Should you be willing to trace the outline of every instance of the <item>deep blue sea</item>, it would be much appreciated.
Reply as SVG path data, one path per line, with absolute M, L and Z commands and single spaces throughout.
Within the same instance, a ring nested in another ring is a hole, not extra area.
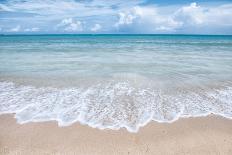
M 232 119 L 232 36 L 196 35 L 0 35 L 0 114 L 14 113 L 19 123 L 56 120 L 62 127 L 77 122 L 102 129 L 108 128 L 117 129 L 124 127 L 131 132 L 136 132 L 142 126 L 153 120 L 159 122 L 172 122 L 182 117 L 190 117 L 205 116 L 211 113 Z

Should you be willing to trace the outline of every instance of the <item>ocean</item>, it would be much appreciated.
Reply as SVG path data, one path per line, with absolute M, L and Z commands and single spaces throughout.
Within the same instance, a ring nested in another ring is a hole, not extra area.
M 232 36 L 208 35 L 103 35 L 0 35 L 0 114 L 14 113 L 18 123 L 37 122 L 56 120 L 60 126 L 67 126 L 77 122 L 101 129 L 116 129 L 125 128 L 130 132 L 136 132 L 150 121 L 165 123 L 170 123 L 180 118 L 206 116 L 210 114 L 219 115 L 231 119 L 232 115 Z

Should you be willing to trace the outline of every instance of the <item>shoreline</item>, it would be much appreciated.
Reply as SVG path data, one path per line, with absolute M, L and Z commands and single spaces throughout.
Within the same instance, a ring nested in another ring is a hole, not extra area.
M 232 118 L 227 117 L 219 114 L 211 113 L 194 116 L 181 116 L 181 115 L 175 118 L 174 120 L 170 121 L 165 121 L 153 120 L 151 119 L 143 124 L 139 124 L 138 128 L 135 130 L 130 130 L 126 127 L 128 126 L 120 126 L 119 128 L 103 127 L 96 126 L 92 126 L 87 123 L 76 120 L 69 124 L 62 124 L 61 125 L 60 120 L 55 119 L 39 120 L 34 120 L 23 122 L 19 122 L 17 118 L 16 117 L 16 113 L 12 112 L 13 113 L 8 112 L 10 113 L 0 113 L 0 119 L 2 115 L 3 116 L 13 117 L 13 118 L 17 124 L 22 125 L 33 123 L 53 123 L 57 125 L 57 127 L 64 128 L 78 124 L 78 125 L 85 126 L 89 128 L 95 129 L 100 131 L 107 130 L 118 131 L 122 131 L 124 130 L 129 133 L 135 134 L 139 132 L 140 130 L 141 129 L 148 125 L 153 123 L 158 124 L 171 124 L 177 122 L 181 120 L 189 119 L 213 117 L 217 117 L 222 119 L 231 120 L 232 122 Z
M 103 129 L 107 128 L 112 129 L 126 128 L 130 132 L 137 132 L 140 127 L 142 127 L 153 120 L 159 123 L 171 123 L 181 118 L 196 117 L 206 116 L 212 114 L 219 115 L 231 119 L 231 107 L 229 104 L 231 99 L 232 87 L 227 87 L 219 89 L 206 90 L 202 89 L 189 91 L 188 90 L 176 90 L 176 92 L 160 91 L 147 88 L 136 88 L 127 83 L 122 83 L 99 85 L 84 89 L 84 88 L 73 89 L 73 88 L 62 89 L 52 88 L 38 88 L 31 86 L 15 86 L 14 83 L 0 83 L 0 87 L 2 88 L 0 99 L 3 103 L 0 113 L 17 113 L 17 119 L 19 123 L 30 122 L 40 122 L 53 120 L 58 121 L 60 126 L 67 126 L 77 122 L 85 125 L 86 124 L 94 128 L 98 128 Z
M 93 154 L 129 154 L 232 154 L 232 121 L 226 118 L 212 115 L 204 117 L 190 118 L 182 118 L 172 123 L 159 123 L 152 121 L 145 126 L 140 128 L 137 133 L 130 133 L 125 128 L 117 130 L 106 129 L 102 130 L 92 128 L 86 125 L 80 125 L 79 123 L 75 123 L 70 126 L 64 127 L 59 127 L 56 121 L 54 121 L 18 124 L 12 114 L 0 115 L 0 155 L 9 155 L 22 154 L 27 155 L 48 154 L 56 155 Z

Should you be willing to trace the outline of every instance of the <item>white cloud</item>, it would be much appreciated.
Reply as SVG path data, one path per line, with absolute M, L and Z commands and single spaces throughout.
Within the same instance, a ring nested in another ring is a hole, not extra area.
M 192 3 L 188 6 L 181 7 L 180 9 L 179 9 L 174 13 L 175 19 L 181 21 L 182 23 L 189 24 L 194 24 L 192 25 L 197 24 L 195 25 L 202 24 L 206 19 L 206 10 L 203 10 L 205 9 L 200 6 L 196 4 L 198 3 L 193 2 L 195 3 Z
M 66 0 L 7 0 L 0 3 L 0 12 L 5 11 L 0 17 L 1 25 L 4 31 L 8 32 L 12 25 L 20 25 L 23 27 L 32 27 L 33 24 L 40 28 L 38 31 L 54 33 L 63 31 L 72 32 L 80 32 L 85 33 L 90 31 L 95 32 L 100 30 L 104 26 L 104 32 L 115 33 L 113 32 L 142 33 L 153 33 L 160 32 L 175 33 L 182 32 L 186 33 L 197 32 L 203 33 L 206 31 L 213 33 L 222 32 L 226 34 L 232 34 L 232 2 L 217 2 L 217 5 L 211 2 L 199 4 L 194 2 L 188 5 L 178 5 L 180 4 L 172 5 L 155 5 L 155 1 L 147 3 L 143 0 L 135 0 L 126 2 L 123 0 L 94 0 L 88 1 Z M 29 31 L 34 32 L 37 30 L 23 29 L 19 29 L 19 31 Z M 94 23 L 101 23 L 100 28 Z
M 100 24 L 95 24 L 91 29 L 92 32 L 96 32 L 100 30 L 102 29 L 100 28 L 102 28 Z
M 38 27 L 32 27 L 34 28 L 29 28 L 23 30 L 26 32 L 36 32 L 40 30 Z
M 121 26 L 122 25 L 127 25 L 132 24 L 134 19 L 137 17 L 136 13 L 132 12 L 120 12 L 119 15 L 119 21 L 114 25 L 117 27 Z
M 17 26 L 8 30 L 8 32 L 19 32 L 21 30 L 21 26 L 19 25 L 18 25 Z
M 215 7 L 202 7 L 198 5 L 196 4 L 198 3 L 192 3 L 188 6 L 186 6 L 182 7 L 175 12 L 174 15 L 174 19 L 179 21 L 183 23 L 184 25 L 199 26 L 207 25 L 210 26 L 216 25 L 221 26 L 225 25 L 232 26 L 232 5 L 222 5 Z
M 114 25 L 117 27 L 121 27 L 131 25 L 132 27 L 136 26 L 142 28 L 148 28 L 152 31 L 172 31 L 181 26 L 182 24 L 179 22 L 173 20 L 171 16 L 165 15 L 158 13 L 158 9 L 155 7 L 141 7 L 137 6 L 128 11 L 119 13 L 119 19 L 117 23 Z
M 218 28 L 223 28 L 223 26 L 230 26 L 232 30 L 232 4 L 229 5 L 211 6 L 210 7 L 200 6 L 196 3 L 192 3 L 187 6 L 182 6 L 177 8 L 173 7 L 168 12 L 170 13 L 163 13 L 165 12 L 164 8 L 155 6 L 136 6 L 129 10 L 123 11 L 118 14 L 118 20 L 115 24 L 116 28 L 121 28 L 128 27 L 132 28 L 136 31 L 144 29 L 148 30 L 151 32 L 171 32 L 175 31 L 176 32 L 180 29 L 188 29 L 188 31 L 196 29 L 194 28 L 202 27 L 211 28 L 215 30 Z
M 82 22 L 77 20 L 76 21 L 71 18 L 66 18 L 68 19 L 63 19 L 57 26 L 57 28 L 63 28 L 64 31 L 72 32 L 79 31 L 83 31 L 83 29 Z
M 116 6 L 120 8 L 127 8 L 131 6 L 136 5 L 144 1 L 142 0 L 135 0 L 125 3 L 124 0 L 106 0 L 108 1 L 102 0 L 81 1 L 73 0 L 22 0 L 8 0 L 6 4 L 2 5 L 9 10 L 19 11 L 20 12 L 37 14 L 41 16 L 46 16 L 46 18 L 62 18 L 77 17 L 75 16 L 82 17 L 89 16 L 114 14 L 116 9 L 112 9 L 112 6 Z

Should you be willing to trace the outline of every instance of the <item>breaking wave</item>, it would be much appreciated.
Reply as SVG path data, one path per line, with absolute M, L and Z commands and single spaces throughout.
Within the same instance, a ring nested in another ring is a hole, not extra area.
M 126 82 L 109 82 L 102 84 L 98 84 L 85 88 L 64 88 L 42 87 L 38 88 L 33 86 L 27 86 L 17 85 L 11 82 L 0 82 L 0 114 L 15 113 L 18 123 L 36 122 L 54 120 L 56 120 L 60 126 L 67 126 L 77 122 L 88 125 L 95 128 L 103 129 L 107 128 L 112 129 L 119 129 L 124 127 L 131 132 L 137 132 L 140 127 L 145 125 L 152 120 L 159 122 L 172 122 L 182 117 L 189 117 L 204 116 L 210 114 L 214 114 L 229 118 L 232 118 L 232 87 L 228 86 L 229 87 L 195 90 L 177 90 L 171 93 L 160 90 L 156 90 L 151 88 L 142 88 L 134 87 L 130 84 Z

